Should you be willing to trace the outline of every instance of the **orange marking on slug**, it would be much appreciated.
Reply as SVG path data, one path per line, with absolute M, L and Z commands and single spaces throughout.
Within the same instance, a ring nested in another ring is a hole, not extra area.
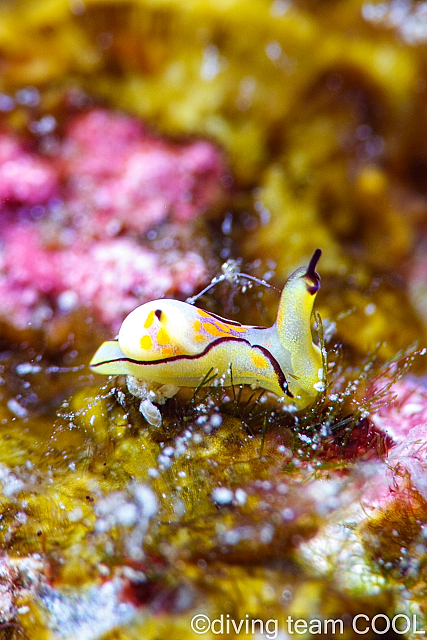
M 155 311 L 153 310 L 148 314 L 144 324 L 144 327 L 148 329 L 149 328 L 151 327 L 154 321 L 155 313 Z
M 140 341 L 140 345 L 141 349 L 147 350 L 151 349 L 153 345 L 152 340 L 150 336 L 146 334 L 146 335 L 143 336 Z
M 175 350 L 171 347 L 164 347 L 161 349 L 162 355 L 166 356 L 171 355 L 179 355 L 181 354 L 177 354 Z
M 194 330 L 197 334 L 200 331 L 201 327 L 201 321 L 197 320 L 194 323 Z
M 251 360 L 254 365 L 257 369 L 267 369 L 269 365 L 269 363 L 267 359 L 261 354 L 255 351 L 251 351 Z
M 244 326 L 239 326 L 238 324 L 234 325 L 228 324 L 227 321 L 223 321 L 216 319 L 209 313 L 201 309 L 197 309 L 197 313 L 203 318 L 209 319 L 210 323 L 212 323 L 225 333 L 244 333 L 248 328 Z M 206 328 L 205 322 L 203 322 L 203 326 Z M 211 333 L 209 329 L 205 329 Z
M 216 321 L 215 324 L 217 327 L 219 329 L 226 333 L 231 333 L 233 329 L 231 326 L 225 323 L 220 321 Z
M 225 331 L 223 330 L 215 324 L 213 323 L 205 322 L 204 324 L 203 322 L 203 327 L 207 333 L 216 337 L 220 337 L 229 335 L 229 331 Z
M 215 322 L 215 323 L 218 328 L 223 330 L 223 331 L 231 334 L 236 333 L 244 333 L 247 329 L 243 326 L 238 326 L 227 324 L 226 322 L 216 321 Z
M 244 333 L 247 329 L 247 327 L 243 326 L 231 326 L 230 324 L 230 330 L 231 332 Z

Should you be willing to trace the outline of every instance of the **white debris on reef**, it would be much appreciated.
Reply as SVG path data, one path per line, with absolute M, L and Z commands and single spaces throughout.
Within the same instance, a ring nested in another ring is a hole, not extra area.
M 219 51 L 217 47 L 213 45 L 208 45 L 205 49 L 203 53 L 203 58 L 200 70 L 200 77 L 206 81 L 210 81 L 214 79 L 218 74 L 221 70 L 221 65 L 220 60 Z
M 0 599 L 1 623 L 15 622 L 18 614 L 26 614 L 27 608 L 17 606 L 17 600 L 24 600 L 34 596 L 40 587 L 44 582 L 44 566 L 37 554 L 23 558 L 12 558 L 5 554 L 0 560 Z
M 101 535 L 107 533 L 114 527 L 125 527 L 130 530 L 123 535 L 123 542 L 127 554 L 134 560 L 140 560 L 144 558 L 143 543 L 150 520 L 156 514 L 158 506 L 157 497 L 151 488 L 147 485 L 131 483 L 126 490 L 113 492 L 99 500 L 95 508 L 97 519 L 95 526 L 95 532 Z
M 244 505 L 246 503 L 247 499 L 247 494 L 243 489 L 239 488 L 235 491 L 235 499 L 236 503 L 240 505 Z
M 220 505 L 230 504 L 233 500 L 234 496 L 233 492 L 229 489 L 225 487 L 216 487 L 212 492 L 212 497 L 213 501 Z
M 12 398 L 7 401 L 7 406 L 9 410 L 19 418 L 23 418 L 27 416 L 27 410 L 14 398 Z
M 41 365 L 36 365 L 29 362 L 23 362 L 25 363 L 18 364 L 15 369 L 17 374 L 20 375 L 26 375 L 30 373 L 34 374 L 39 373 L 42 369 Z
M 320 516 L 324 517 L 338 509 L 343 508 L 352 503 L 354 497 L 352 491 L 346 491 L 345 483 L 339 480 L 330 480 L 326 482 L 323 480 L 314 480 L 306 486 L 306 494 L 310 496 L 314 501 L 315 507 L 317 512 Z
M 377 3 L 367 2 L 362 7 L 362 15 L 365 20 L 370 23 L 396 29 L 403 40 L 411 45 L 421 44 L 427 42 L 427 2 L 413 2 L 413 0 L 390 0 L 390 1 Z
M 145 399 L 141 401 L 139 406 L 139 410 L 149 424 L 156 427 L 161 427 L 162 423 L 162 417 L 160 412 L 158 408 L 149 399 Z
M 368 563 L 363 545 L 353 527 L 366 519 L 366 514 L 360 504 L 355 503 L 348 510 L 340 511 L 327 522 L 311 540 L 300 543 L 298 551 L 299 559 L 320 577 L 329 579 L 333 573 L 335 581 L 339 581 L 341 588 L 350 593 L 363 593 L 367 595 L 374 595 L 380 592 L 384 587 L 385 578 L 375 573 L 373 567 Z M 352 523 L 352 528 L 344 523 Z
M 325 390 L 325 386 L 323 382 L 320 381 L 314 384 L 313 383 L 313 387 L 316 391 L 320 392 L 322 392 Z
M 25 485 L 24 481 L 16 476 L 6 465 L 0 463 L 0 482 L 2 486 L 2 490 L 1 492 L 5 497 L 9 498 L 16 494 L 20 492 L 24 489 Z
M 275 528 L 272 524 L 268 523 L 260 527 L 248 525 L 239 526 L 229 530 L 218 532 L 218 540 L 221 545 L 235 546 L 246 540 L 252 541 L 257 540 L 262 544 L 269 545 L 273 540 L 275 533 Z
M 144 381 L 131 376 L 127 376 L 126 381 L 129 392 L 136 397 L 141 399 L 139 410 L 149 424 L 159 428 L 162 424 L 162 419 L 160 411 L 153 403 L 160 404 L 164 404 L 168 398 L 172 397 L 179 391 L 179 387 L 174 385 L 168 384 L 163 385 Z
M 45 586 L 40 595 L 41 600 L 49 615 L 48 623 L 57 638 L 63 638 L 69 640 L 94 640 L 102 637 L 109 631 L 130 621 L 136 611 L 131 604 L 119 600 L 125 583 L 121 580 L 116 578 L 97 586 L 93 586 L 82 592 L 69 589 L 61 591 Z
M 239 488 L 234 492 L 230 489 L 225 487 L 217 487 L 211 492 L 211 497 L 214 502 L 219 505 L 224 505 L 232 503 L 236 506 L 242 506 L 246 504 L 247 498 L 247 493 L 243 489 Z

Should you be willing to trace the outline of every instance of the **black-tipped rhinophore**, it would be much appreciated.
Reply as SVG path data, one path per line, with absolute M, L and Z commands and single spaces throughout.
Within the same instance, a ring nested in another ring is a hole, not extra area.
M 308 277 L 314 280 L 318 277 L 318 275 L 315 270 L 315 269 L 320 258 L 322 253 L 321 249 L 316 249 L 313 255 L 307 268 L 306 277 Z
M 316 249 L 311 259 L 304 277 L 310 282 L 308 290 L 313 296 L 319 290 L 320 286 L 320 277 L 315 269 L 320 258 L 322 253 L 321 249 Z

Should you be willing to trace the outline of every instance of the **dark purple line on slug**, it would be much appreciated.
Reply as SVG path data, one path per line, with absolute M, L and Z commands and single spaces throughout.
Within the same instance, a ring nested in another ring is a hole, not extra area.
M 157 360 L 143 361 L 126 357 L 98 362 L 90 367 L 96 370 L 97 367 L 114 362 L 127 362 L 139 365 L 155 365 L 182 360 L 194 360 L 203 357 L 214 347 L 221 343 L 234 341 L 248 344 L 252 348 L 259 349 L 267 358 L 270 362 L 276 374 L 279 386 L 289 397 L 294 397 L 289 390 L 286 378 L 278 362 L 268 350 L 260 345 L 251 345 L 248 340 L 238 337 L 231 336 L 229 337 L 220 337 L 208 345 L 203 351 L 198 354 L 192 354 L 173 356 L 168 357 Z
M 264 347 L 260 345 L 253 345 L 252 348 L 256 348 L 260 350 L 270 362 L 274 370 L 278 380 L 279 385 L 284 392 L 289 397 L 293 398 L 294 396 L 289 390 L 287 381 L 285 376 L 278 362 L 270 352 L 269 350 Z

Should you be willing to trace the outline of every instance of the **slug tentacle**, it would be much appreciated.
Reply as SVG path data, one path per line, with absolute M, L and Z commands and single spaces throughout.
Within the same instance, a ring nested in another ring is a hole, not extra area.
M 319 248 L 314 253 L 309 265 L 296 270 L 289 278 L 282 292 L 276 322 L 272 327 L 260 327 L 244 325 L 221 317 L 180 301 L 165 299 L 149 302 L 137 308 L 124 319 L 117 340 L 103 342 L 90 363 L 92 370 L 109 375 L 126 374 L 155 385 L 172 385 L 178 387 L 196 387 L 211 368 L 226 386 L 233 384 L 248 384 L 264 388 L 294 403 L 299 410 L 310 404 L 318 393 L 323 375 L 321 352 L 313 342 L 311 332 L 311 319 L 314 300 L 320 285 L 320 277 L 315 269 L 321 254 Z
M 309 293 L 312 295 L 316 294 L 320 287 L 320 278 L 319 274 L 315 270 L 315 269 L 320 258 L 322 253 L 320 249 L 316 249 L 312 257 L 308 266 L 305 274 L 305 278 L 309 284 Z

